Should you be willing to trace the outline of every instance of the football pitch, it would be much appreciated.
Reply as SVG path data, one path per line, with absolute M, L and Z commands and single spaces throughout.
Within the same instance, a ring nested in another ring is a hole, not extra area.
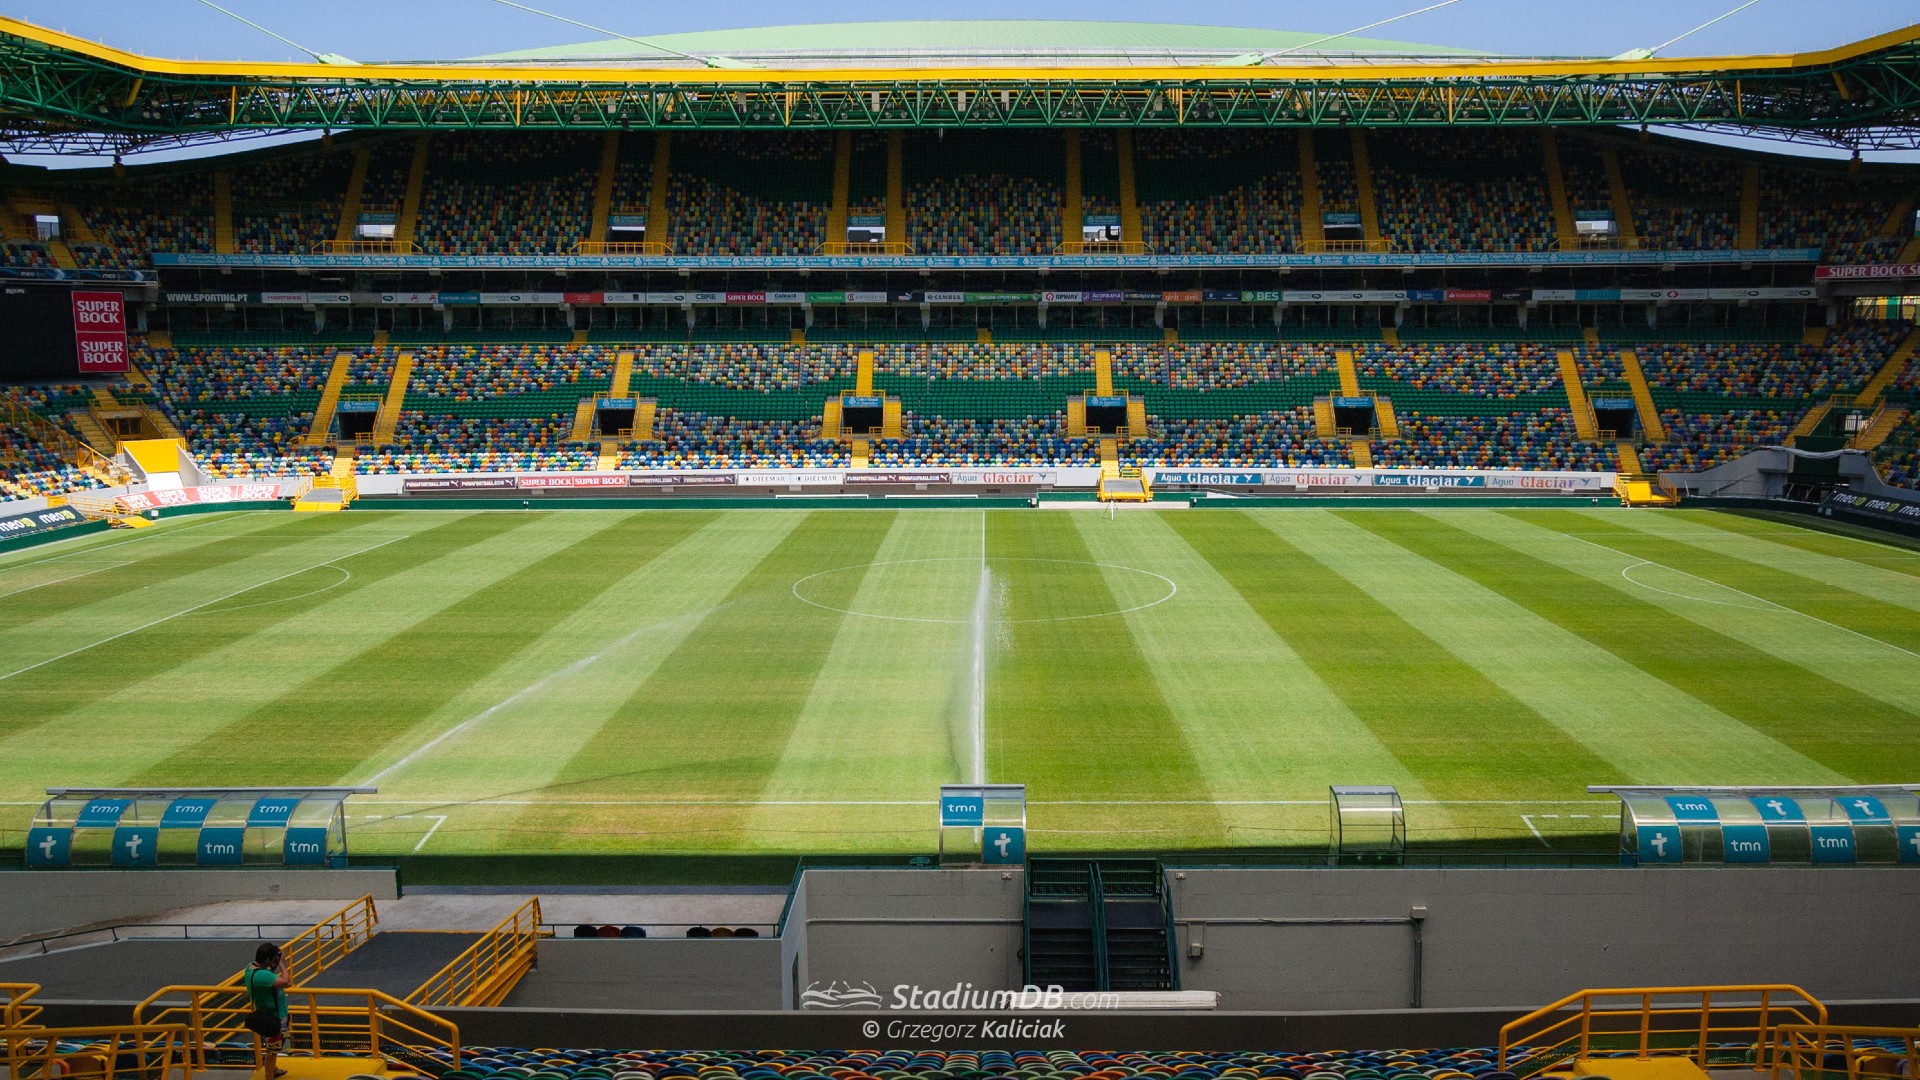
M 375 785 L 380 794 L 351 801 L 350 837 L 358 854 L 413 856 L 900 854 L 932 851 L 938 784 L 980 780 L 1028 785 L 1032 851 L 1325 849 L 1328 784 L 1395 784 L 1407 801 L 1410 842 L 1552 852 L 1606 849 L 1618 806 L 1586 784 L 1838 784 L 1920 780 L 1920 552 L 1893 543 L 1714 511 L 1439 508 L 1130 511 L 898 510 L 377 511 L 337 514 L 221 513 L 44 546 L 0 557 L 0 849 L 16 852 L 45 787 Z

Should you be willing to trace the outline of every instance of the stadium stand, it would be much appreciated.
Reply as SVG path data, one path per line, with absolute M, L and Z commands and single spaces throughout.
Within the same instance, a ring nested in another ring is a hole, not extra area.
M 1646 467 L 1690 471 L 1781 440 L 1807 409 L 1830 395 L 1858 393 L 1912 328 L 1898 320 L 1864 320 L 1838 328 L 1819 345 L 1773 340 L 1674 341 L 1683 332 L 1611 329 L 1600 346 L 1565 345 L 1553 339 L 1455 340 L 1475 332 L 1408 329 L 1400 343 L 1251 340 L 1178 343 L 1078 340 L 1006 342 L 907 341 L 875 343 L 875 390 L 902 401 L 902 434 L 871 447 L 876 467 L 1096 464 L 1097 446 L 1068 436 L 1063 404 L 1093 386 L 1094 349 L 1110 351 L 1115 390 L 1149 402 L 1150 426 L 1122 448 L 1122 464 L 1164 467 L 1342 467 L 1356 462 L 1346 441 L 1319 437 L 1312 404 L 1341 391 L 1333 353 L 1351 350 L 1360 391 L 1392 402 L 1398 436 L 1375 434 L 1372 462 L 1387 468 L 1608 469 L 1611 448 L 1578 438 L 1556 356 L 1569 347 L 1592 394 L 1627 395 L 1620 350 L 1638 354 L 1665 437 L 1640 453 Z M 348 344 L 185 344 L 135 348 L 136 367 L 153 374 L 152 398 L 216 477 L 324 474 L 333 460 L 328 447 L 302 445 L 336 354 L 347 353 L 346 396 L 385 397 L 401 349 L 414 357 L 403 408 L 395 413 L 392 445 L 362 448 L 355 466 L 362 473 L 656 468 L 844 467 L 848 447 L 820 437 L 823 400 L 853 387 L 858 343 L 774 344 L 726 341 L 607 343 L 445 341 Z M 628 394 L 658 402 L 651 442 L 620 444 L 603 463 L 593 443 L 571 443 L 579 403 L 609 390 L 617 351 L 633 353 Z M 85 412 L 92 388 L 70 385 L 20 388 L 21 403 L 53 418 Z M 35 491 L 84 478 L 38 468 L 28 455 L 15 455 L 7 474 Z M 1909 477 L 1908 439 L 1893 437 L 1879 456 L 1890 476 Z M 1891 400 L 1910 401 L 1920 376 L 1911 368 L 1887 391 Z M 143 390 L 121 386 L 121 396 L 142 401 Z
M 1413 1051 L 1349 1051 L 1300 1054 L 1281 1052 L 1172 1052 L 859 1050 L 726 1052 L 543 1050 L 500 1047 L 472 1049 L 458 1070 L 442 1074 L 452 1080 L 479 1080 L 518 1069 L 534 1069 L 557 1080 L 579 1080 L 635 1073 L 664 1076 L 695 1075 L 723 1080 L 825 1080 L 829 1077 L 861 1078 L 900 1075 L 999 1077 L 1056 1080 L 1084 1077 L 1118 1080 L 1166 1076 L 1189 1080 L 1226 1075 L 1288 1080 L 1319 1076 L 1327 1080 L 1365 1080 L 1369 1077 L 1404 1073 L 1445 1077 L 1504 1077 L 1495 1066 L 1496 1051 L 1490 1048 Z
M 235 251 L 251 253 L 304 253 L 334 236 L 352 167 L 351 155 L 335 149 L 296 155 L 272 154 L 234 171 L 230 185 L 234 195 L 232 213 Z
M 743 136 L 693 133 L 675 138 L 674 167 L 669 171 L 668 204 L 672 249 L 679 254 L 776 255 L 814 252 L 824 240 L 832 166 L 832 137 L 816 133 Z
M 505 137 L 494 135 L 436 135 L 421 197 L 417 242 L 426 253 L 457 254 L 519 253 L 564 254 L 586 236 L 590 220 L 590 203 L 598 167 L 597 142 L 580 133 L 526 133 Z
M 212 252 L 214 248 L 213 208 L 208 177 L 197 172 L 156 171 L 114 180 L 99 180 L 78 184 L 61 196 L 80 211 L 69 245 L 77 263 L 83 270 L 146 266 L 151 252 Z
M 1685 152 L 1676 147 L 1634 145 L 1618 152 L 1622 173 L 1631 179 L 1634 215 L 1639 233 L 1647 238 L 1647 247 L 1669 250 L 1729 249 L 1735 246 L 1741 181 L 1739 165 L 1733 158 Z
M 1227 254 L 1298 250 L 1301 195 L 1293 140 L 1271 131 L 1202 133 L 1153 130 L 1140 131 L 1134 140 L 1139 208 L 1145 242 L 1158 252 L 1176 254 Z M 1088 205 L 1087 213 L 1105 211 Z
M 356 239 L 358 222 L 341 223 L 358 155 L 368 160 L 357 203 L 360 215 L 393 223 L 397 239 L 430 254 L 568 254 L 580 240 L 629 240 L 638 233 L 592 235 L 603 143 L 592 132 L 451 133 L 431 135 L 411 231 L 404 224 L 416 138 L 377 136 L 250 154 L 222 172 L 177 166 L 131 171 L 122 176 L 33 174 L 20 192 L 34 204 L 60 208 L 65 246 L 80 269 L 144 268 L 151 252 L 215 252 L 219 242 L 217 186 L 228 184 L 231 250 L 241 253 L 305 253 L 327 239 Z M 1894 211 L 1911 205 L 1911 183 L 1900 173 L 1788 162 L 1672 141 L 1565 130 L 1555 141 L 1570 212 L 1627 212 L 1617 227 L 1640 247 L 1680 250 L 1728 249 L 1741 243 L 1742 190 L 1751 169 L 1759 192 L 1752 242 L 1759 247 L 1820 248 L 1831 261 L 1894 260 L 1910 237 Z M 1536 132 L 1381 130 L 1356 143 L 1346 132 L 1310 135 L 1318 212 L 1345 220 L 1364 211 L 1355 149 L 1364 144 L 1380 239 L 1400 251 L 1540 251 L 1558 243 L 1546 156 Z M 1081 136 L 1080 214 L 1117 220 L 1131 198 L 1144 244 L 1158 253 L 1193 255 L 1300 251 L 1321 224 L 1305 222 L 1307 182 L 1296 137 L 1276 131 L 1179 131 L 1148 128 L 1131 136 L 1132 191 L 1122 193 L 1115 133 L 1093 129 Z M 829 133 L 693 133 L 674 135 L 660 208 L 661 241 L 680 254 L 811 255 L 827 240 L 833 188 L 834 139 Z M 925 255 L 1046 254 L 1066 240 L 1066 151 L 1058 132 L 957 132 L 903 137 L 901 241 Z M 643 133 L 621 133 L 604 210 L 652 222 L 656 140 Z M 887 136 L 861 131 L 851 141 L 847 214 L 889 219 Z M 52 268 L 60 257 L 16 219 L 0 248 L 0 267 Z
M 1063 202 L 1064 152 L 1059 137 L 1037 134 L 950 132 L 944 138 L 915 140 L 904 156 L 907 242 L 916 253 L 954 255 L 1005 254 L 1047 254 L 1065 238 L 1060 235 Z
M 1395 131 L 1370 134 L 1370 157 L 1379 203 L 1380 231 L 1399 251 L 1548 250 L 1555 234 L 1538 136 L 1532 133 L 1490 132 L 1471 142 L 1433 131 Z

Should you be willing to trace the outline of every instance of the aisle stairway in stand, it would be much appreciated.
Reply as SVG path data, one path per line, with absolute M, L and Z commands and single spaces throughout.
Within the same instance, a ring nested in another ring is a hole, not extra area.
M 1584 390 L 1583 379 L 1574 353 L 1570 350 L 1563 349 L 1558 351 L 1558 363 L 1577 437 L 1583 441 L 1591 442 L 1598 439 L 1596 420 L 1589 400 Z
M 1069 991 L 1145 991 L 1178 989 L 1178 969 L 1172 954 L 1172 905 L 1164 887 L 1164 872 L 1157 861 L 1138 859 L 1034 859 L 1028 861 L 1027 878 L 1025 953 L 1028 985 L 1058 985 Z
M 403 407 L 415 355 L 410 351 L 402 351 L 397 355 L 387 391 L 377 415 L 372 438 L 373 445 L 384 446 L 394 442 L 397 426 Z
M 301 445 L 311 447 L 323 446 L 327 444 L 341 392 L 346 383 L 353 356 L 345 351 L 336 355 L 316 409 L 308 434 L 301 440 Z
M 1868 423 L 1849 443 L 1850 448 L 1862 451 L 1869 451 L 1879 448 L 1902 425 L 1910 414 L 1908 407 L 1887 404 L 1876 411 Z
M 1647 442 L 1656 444 L 1666 441 L 1663 426 L 1636 353 L 1632 350 L 1620 350 L 1619 355 L 1625 376 L 1631 388 L 1641 428 Z
M 1915 328 L 1904 338 L 1890 355 L 1888 359 L 1863 388 L 1857 400 L 1859 405 L 1868 406 L 1878 404 L 1886 389 L 1896 383 L 1908 368 L 1920 343 L 1920 328 Z

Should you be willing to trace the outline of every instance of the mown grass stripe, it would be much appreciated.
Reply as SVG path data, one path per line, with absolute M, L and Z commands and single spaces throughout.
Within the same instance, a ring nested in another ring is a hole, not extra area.
M 797 601 L 790 590 L 797 580 L 822 571 L 870 563 L 897 515 L 859 511 L 812 511 L 742 578 L 726 597 L 560 770 L 550 790 L 564 790 L 567 798 L 619 797 L 640 789 L 650 796 L 747 800 L 758 798 L 771 778 L 845 615 Z M 731 808 L 724 813 L 702 816 L 696 843 L 716 848 L 740 845 L 745 808 Z M 857 573 L 824 581 L 815 598 L 844 607 L 861 580 Z M 863 718 L 849 714 L 844 723 L 858 725 Z
M 1604 783 L 1627 779 L 1611 763 L 1589 751 L 1469 665 L 1449 653 L 1388 608 L 1285 538 L 1295 521 L 1283 512 L 1175 515 L 1175 528 L 1220 572 L 1390 750 L 1442 798 L 1479 799 L 1532 794 L 1542 769 Z
M 1835 589 L 1906 610 L 1909 621 L 1920 621 L 1920 579 L 1869 563 L 1809 551 L 1773 541 L 1770 537 L 1755 536 L 1711 527 L 1701 519 L 1717 515 L 1707 511 L 1690 514 L 1662 513 L 1622 515 L 1612 520 L 1637 533 L 1684 545 L 1686 550 L 1704 553 L 1710 559 L 1723 562 L 1736 578 L 1745 581 L 1751 564 L 1788 577 L 1787 581 L 1823 594 Z
M 766 790 L 770 799 L 830 799 L 854 785 L 882 797 L 919 798 L 942 782 L 962 780 L 967 765 L 965 747 L 955 728 L 965 722 L 968 627 L 951 622 L 906 620 L 963 618 L 975 593 L 981 541 L 981 511 L 924 511 L 899 515 L 877 550 L 873 567 L 846 572 L 860 578 L 848 605 L 850 610 L 902 617 L 897 620 L 855 615 L 842 621 Z M 864 716 L 861 724 L 848 725 L 848 716 Z M 816 578 L 807 589 L 826 583 Z
M 1100 562 L 1154 570 L 1175 580 L 1179 592 L 1167 603 L 1126 616 L 1174 716 L 1185 729 L 1214 795 L 1222 799 L 1302 798 L 1323 795 L 1328 781 L 1323 762 L 1337 757 L 1372 775 L 1387 777 L 1413 798 L 1420 782 L 1370 732 L 1218 571 L 1172 527 L 1169 514 L 1138 515 L 1138 529 L 1114 530 L 1100 515 L 1075 515 L 1092 556 Z
M 183 773 L 247 776 L 256 784 L 326 783 L 359 778 L 365 762 L 393 760 L 396 743 L 461 689 L 487 674 L 630 568 L 633 558 L 672 544 L 698 524 L 685 516 L 640 514 L 616 518 L 538 561 L 482 587 L 333 669 L 315 677 L 152 768 L 137 782 L 158 783 Z M 530 525 L 549 519 L 547 514 L 516 518 Z
M 334 603 L 387 578 L 503 532 L 516 523 L 497 515 L 453 519 L 393 544 L 334 561 L 351 576 L 343 580 L 323 567 L 204 610 L 145 634 L 131 635 L 38 669 L 0 685 L 0 740 L 11 739 L 47 724 L 67 722 L 109 698 L 321 606 Z
M 1673 539 L 1656 536 L 1593 515 L 1562 511 L 1509 511 L 1513 515 L 1614 550 L 1631 558 L 1642 559 L 1701 578 L 1909 651 L 1920 651 L 1920 618 L 1910 609 L 1832 587 L 1804 576 L 1723 553 L 1704 550 Z
M 1762 511 L 1712 511 L 1686 512 L 1690 519 L 1733 534 L 1755 537 L 1813 553 L 1827 555 L 1913 577 L 1920 577 L 1920 540 L 1847 523 L 1805 515 Z
M 364 526 L 366 521 L 347 514 L 291 515 L 271 524 L 263 524 L 271 519 L 264 511 L 257 519 L 261 524 L 236 534 L 209 533 L 191 545 L 142 556 L 137 549 L 108 553 L 112 561 L 131 559 L 126 565 L 0 599 L 0 633 L 47 619 L 67 616 L 91 605 L 105 603 L 133 592 L 163 586 L 173 581 L 237 563 L 290 543 L 336 534 Z
M 1561 727 L 1638 783 L 1846 783 L 1847 779 L 1651 673 L 1601 643 L 1574 632 L 1535 606 L 1559 604 L 1556 581 L 1538 583 L 1529 572 L 1513 573 L 1492 544 L 1433 525 L 1437 515 L 1406 511 L 1369 510 L 1338 513 L 1353 528 L 1315 553 Z
M 1886 782 L 1910 775 L 1920 763 L 1920 743 L 1892 736 L 1913 723 L 1910 714 L 1732 635 L 1733 620 L 1782 620 L 1780 613 L 1691 604 L 1706 618 L 1725 620 L 1719 627 L 1676 612 L 1667 598 L 1640 590 L 1609 568 L 1592 564 L 1593 549 L 1573 552 L 1566 563 L 1534 547 L 1548 537 L 1567 547 L 1586 548 L 1543 526 L 1516 523 L 1500 529 L 1500 516 L 1466 525 L 1449 515 L 1435 513 L 1428 528 L 1433 533 L 1461 532 L 1479 541 L 1454 548 L 1455 568 L 1641 668 L 1841 775 L 1859 782 Z M 1810 639 L 1819 629 L 1809 624 L 1803 636 Z
M 1431 799 L 1423 781 L 1394 756 L 1223 577 L 1170 526 L 1168 514 L 1131 514 L 1125 528 L 1099 514 L 1072 514 L 1093 558 L 1102 563 L 1162 573 L 1177 583 L 1177 593 L 1165 603 L 1124 615 L 1148 669 L 1175 721 L 1181 726 L 1212 799 L 1244 803 L 1216 807 L 1229 838 L 1237 845 L 1287 845 L 1321 841 L 1327 828 L 1324 800 L 1328 783 L 1341 781 L 1327 763 L 1338 761 L 1340 774 L 1394 784 L 1407 799 Z M 1443 829 L 1455 819 L 1449 808 L 1427 807 L 1421 810 L 1422 829 Z M 1174 842 L 1183 831 L 1178 813 L 1167 813 L 1160 825 L 1169 835 L 1153 839 Z M 1140 584 L 1130 570 L 1105 571 L 1118 590 Z M 1269 805 L 1274 800 L 1306 801 L 1307 805 Z
M 467 798 L 536 798 L 611 715 L 794 524 L 800 515 L 778 514 L 721 514 L 633 571 L 486 678 L 467 688 L 428 722 L 435 729 L 456 726 L 491 708 L 497 711 L 380 782 L 383 794 Z M 703 513 L 692 509 L 648 513 Z
M 1009 601 L 997 612 L 998 632 L 989 653 L 987 710 L 988 776 L 990 781 L 1026 783 L 1031 800 L 1188 798 L 1205 797 L 1207 785 L 1182 728 L 1172 715 L 1124 618 L 1109 616 L 1065 622 L 1032 621 L 1071 611 L 1112 611 L 1120 606 L 1068 513 L 1030 514 L 995 514 L 988 522 L 988 561 L 996 589 L 1004 589 Z M 1198 843 L 1216 843 L 1223 839 L 1218 815 L 1209 807 L 1186 822 Z M 1052 846 L 1072 847 L 1069 837 L 1054 837 Z

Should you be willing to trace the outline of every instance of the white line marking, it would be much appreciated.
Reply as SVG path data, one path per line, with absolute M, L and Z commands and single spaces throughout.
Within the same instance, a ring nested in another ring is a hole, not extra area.
M 1523 814 L 1520 816 L 1534 836 L 1546 847 L 1551 848 L 1551 844 L 1545 838 L 1534 824 L 1530 815 Z
M 1624 558 L 1639 560 L 1636 565 L 1654 565 L 1681 575 L 1694 578 L 1707 584 L 1739 594 L 1778 611 L 1798 616 L 1863 639 L 1920 660 L 1920 654 L 1883 640 L 1759 596 L 1653 560 L 1646 560 L 1611 547 L 1597 543 L 1571 533 L 1559 533 L 1566 537 Z M 1715 603 L 1747 610 L 1756 610 L 1740 605 L 1731 605 L 1682 594 L 1669 594 L 1708 603 Z M 1628 577 L 1629 581 L 1658 592 L 1666 592 L 1643 584 Z
M 985 725 L 986 697 L 986 672 L 989 620 L 992 597 L 991 577 L 987 556 L 987 513 L 981 512 L 981 543 L 979 576 L 972 616 L 971 687 L 970 723 L 972 742 L 971 783 L 986 784 L 986 748 Z
M 434 823 L 414 846 L 413 851 L 417 852 L 421 850 L 448 818 L 448 815 L 425 815 L 435 819 Z
M 1123 615 L 1152 608 L 1173 599 L 1178 593 L 1177 584 L 1163 575 L 1129 566 L 1080 560 L 1054 559 L 1034 557 L 1005 557 L 1003 561 L 1054 563 L 1116 569 L 1157 579 L 1168 586 L 1168 593 L 1150 602 L 1122 609 L 1081 615 L 1002 620 L 1014 624 L 1067 622 Z M 800 586 L 811 580 L 825 575 L 880 566 L 969 561 L 956 557 L 892 560 L 841 567 L 819 572 L 797 580 L 790 590 L 796 599 L 811 606 L 842 614 L 893 621 L 950 625 L 964 625 L 969 619 L 942 619 L 889 615 L 834 607 L 814 601 L 801 594 Z
M 0 572 L 10 571 L 74 557 L 96 553 L 144 540 L 155 540 L 176 535 L 185 531 L 233 519 L 234 511 L 215 512 L 208 521 L 165 529 L 159 534 L 138 533 L 134 536 L 111 543 L 105 543 L 66 553 L 34 560 L 11 563 L 0 566 Z M 69 542 L 85 537 L 74 537 L 65 540 L 51 541 L 48 544 Z
M 474 805 L 584 807 L 643 806 L 933 806 L 938 799 L 870 800 L 780 800 L 616 799 L 594 800 L 504 799 L 451 797 L 416 799 L 367 797 L 355 799 L 356 803 L 402 806 Z M 1304 806 L 1325 807 L 1328 801 L 1322 799 L 1236 800 L 1033 800 L 1029 806 Z M 1449 806 L 1526 806 L 1613 805 L 1592 800 L 1405 800 L 1402 805 Z M 0 805 L 40 806 L 45 800 Z
M 665 621 L 640 627 L 601 650 L 547 675 L 446 730 L 367 779 L 366 786 L 372 786 L 396 772 L 413 764 L 442 744 L 524 698 L 537 693 L 553 682 L 576 673 L 596 663 L 608 654 L 622 649 L 646 633 L 666 629 L 685 621 L 703 619 L 715 609 L 710 608 L 688 613 Z
M 4 593 L 0 593 L 0 599 L 28 592 L 88 576 L 107 570 L 125 566 L 132 563 L 113 563 L 77 574 L 17 589 Z
M 163 617 L 58 655 L 1 675 L 0 682 L 48 665 L 100 646 L 193 613 L 220 602 L 309 571 L 334 561 L 342 561 L 398 541 L 405 537 L 398 537 L 342 556 L 331 556 L 328 560 L 242 588 L 168 616 Z
M 1709 598 L 1660 588 L 1640 580 L 1632 575 L 1632 571 L 1644 567 L 1656 567 L 1679 573 L 1685 573 L 1652 561 L 1642 559 L 1620 570 L 1620 576 L 1630 583 L 1650 591 L 1682 599 L 1730 607 L 1742 610 L 1767 612 L 1780 610 L 1777 605 L 1769 606 L 1759 606 Z
M 338 588 L 352 579 L 351 572 L 329 563 L 310 569 L 332 569 L 343 576 L 327 586 L 286 597 L 246 604 L 228 608 L 220 608 L 210 614 L 223 614 L 278 604 L 313 596 Z

